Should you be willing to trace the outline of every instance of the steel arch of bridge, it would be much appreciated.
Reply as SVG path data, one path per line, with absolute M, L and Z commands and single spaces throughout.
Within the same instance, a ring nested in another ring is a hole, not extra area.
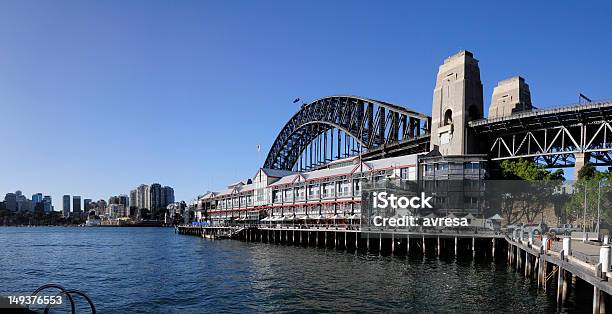
M 339 140 L 341 131 L 348 137 L 354 140 L 358 147 L 358 151 L 370 151 L 381 148 L 389 144 L 408 142 L 429 135 L 431 117 L 409 110 L 403 107 L 380 101 L 356 96 L 331 96 L 318 99 L 308 104 L 304 104 L 300 109 L 283 127 L 271 147 L 263 166 L 264 168 L 292 170 L 302 155 L 308 148 L 312 154 L 313 143 L 316 149 L 328 148 L 328 133 L 331 134 L 330 144 L 334 144 L 334 131 L 338 129 L 338 136 L 335 140 Z M 357 151 L 349 150 L 341 156 L 340 145 L 337 146 L 337 155 L 332 145 L 331 158 L 327 158 L 329 151 L 325 153 L 322 163 L 345 157 Z M 315 146 L 319 138 L 318 148 Z
M 605 166 L 612 166 L 612 101 L 603 101 L 584 105 L 577 105 L 518 114 L 499 119 L 470 122 L 470 126 L 479 134 L 488 136 L 489 141 L 488 152 L 491 160 L 501 160 L 521 158 L 531 158 L 547 167 L 553 168 L 560 167 L 571 167 L 575 165 L 576 154 L 585 153 L 594 165 Z

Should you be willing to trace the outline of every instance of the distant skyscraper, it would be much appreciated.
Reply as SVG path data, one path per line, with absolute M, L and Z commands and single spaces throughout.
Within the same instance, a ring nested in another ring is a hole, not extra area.
M 34 203 L 38 203 L 43 201 L 43 197 L 42 193 L 37 193 L 32 195 L 32 202 Z
M 151 209 L 151 195 L 150 197 L 151 187 L 148 185 L 144 185 L 144 195 L 143 204 L 143 208 L 150 209 Z
M 130 200 L 128 195 L 122 194 L 123 195 L 119 195 L 120 204 L 125 205 L 123 206 L 127 209 L 129 209 L 130 204 Z
M 17 195 L 14 193 L 6 193 L 4 201 L 6 209 L 10 211 L 16 211 L 17 209 Z
M 171 204 L 175 202 L 174 193 L 174 189 L 168 186 L 164 186 L 162 189 L 162 197 L 163 201 L 162 208 L 166 208 L 169 204 Z
M 150 187 L 149 195 L 150 201 L 149 203 L 150 207 L 149 209 L 154 210 L 162 208 L 162 187 L 161 185 L 157 183 L 153 183 Z
M 83 204 L 84 202 L 83 207 L 85 212 L 90 212 L 88 211 L 92 209 L 92 199 L 84 199 Z
M 175 202 L 174 191 L 172 187 L 168 186 L 162 186 L 158 183 L 154 183 L 150 185 L 141 184 L 135 189 L 130 191 L 130 206 L 140 209 L 148 209 L 152 211 L 161 209 L 165 209 L 167 205 Z
M 105 200 L 101 199 L 96 202 L 96 209 L 97 207 L 96 213 L 97 215 L 101 215 L 106 214 L 107 203 Z
M 17 190 L 16 193 L 17 211 L 33 211 L 34 207 L 32 201 L 28 199 L 25 195 L 23 195 L 21 191 Z
M 47 195 L 45 195 L 42 200 L 42 201 L 44 205 L 44 211 L 47 212 L 51 212 L 53 209 L 52 200 L 51 196 Z
M 135 190 L 130 190 L 130 206 L 133 207 L 137 207 L 137 189 L 133 189 Z
M 81 208 L 81 196 L 73 196 L 73 207 L 72 209 L 73 213 L 79 213 L 82 211 Z
M 125 208 L 129 208 L 129 197 L 126 195 L 119 195 L 117 196 L 111 196 L 109 199 L 109 205 L 112 204 L 119 204 L 124 205 Z
M 71 199 L 70 195 L 64 195 L 63 198 L 63 209 L 62 207 L 63 213 L 63 217 L 67 218 L 68 217 L 70 216 L 71 207 L 70 204 L 70 199 Z

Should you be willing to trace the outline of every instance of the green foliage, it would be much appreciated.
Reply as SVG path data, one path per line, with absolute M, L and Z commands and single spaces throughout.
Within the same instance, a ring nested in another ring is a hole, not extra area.
M 534 223 L 543 218 L 543 213 L 546 208 L 552 206 L 558 197 L 558 189 L 564 181 L 564 173 L 562 170 L 550 171 L 530 160 L 520 159 L 518 160 L 506 160 L 501 163 L 501 179 L 504 181 L 498 181 L 492 184 L 492 189 L 489 189 L 496 207 L 500 208 L 502 215 L 506 220 L 506 224 L 513 224 L 521 222 L 527 222 Z
M 518 161 L 504 160 L 501 164 L 502 175 L 504 179 L 511 180 L 525 180 L 529 181 L 552 180 L 557 180 L 564 181 L 564 174 L 563 170 L 559 169 L 552 172 L 543 168 L 532 161 L 523 159 L 519 159 Z
M 578 171 L 577 176 L 577 180 L 588 180 L 593 179 L 598 172 L 595 167 L 591 164 L 587 163 Z

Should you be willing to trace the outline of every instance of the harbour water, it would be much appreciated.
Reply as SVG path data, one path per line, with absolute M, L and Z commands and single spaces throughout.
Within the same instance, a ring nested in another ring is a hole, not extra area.
M 0 231 L 0 295 L 27 295 L 43 284 L 54 283 L 83 291 L 93 299 L 99 312 L 170 313 L 291 311 L 304 310 L 320 311 L 471 312 L 589 312 L 591 308 L 591 290 L 579 289 L 570 290 L 569 299 L 564 308 L 557 308 L 554 293 L 538 290 L 535 283 L 507 267 L 505 258 L 494 261 L 489 258 L 420 256 L 400 257 L 382 257 L 320 249 L 243 242 L 232 240 L 212 241 L 196 237 L 175 234 L 173 228 L 140 228 L 2 227 Z

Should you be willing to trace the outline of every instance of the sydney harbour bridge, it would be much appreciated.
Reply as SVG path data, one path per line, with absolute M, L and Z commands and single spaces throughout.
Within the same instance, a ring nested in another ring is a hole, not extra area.
M 612 101 L 588 101 L 583 103 L 540 109 L 536 109 L 531 103 L 529 87 L 523 78 L 517 76 L 499 82 L 493 92 L 488 114 L 484 116 L 483 95 L 478 62 L 469 51 L 461 51 L 445 60 L 439 68 L 432 104 L 432 115 L 417 112 L 401 106 L 377 100 L 354 96 L 333 96 L 321 98 L 303 105 L 283 127 L 271 147 L 263 167 L 273 169 L 302 171 L 320 168 L 335 160 L 358 155 L 365 160 L 419 153 L 425 153 L 436 150 L 445 156 L 485 155 L 488 160 L 496 161 L 521 158 L 531 159 L 549 168 L 574 167 L 578 168 L 589 162 L 598 166 L 612 166 Z

